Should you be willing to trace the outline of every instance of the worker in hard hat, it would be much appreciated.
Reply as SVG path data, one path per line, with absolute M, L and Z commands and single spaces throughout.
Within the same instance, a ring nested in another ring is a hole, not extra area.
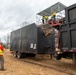
M 53 12 L 51 16 L 51 17 L 55 22 L 56 20 L 56 12 Z
M 47 23 L 48 19 L 48 16 L 46 14 L 45 16 L 45 20 Z
M 42 16 L 42 22 L 44 25 L 45 16 Z

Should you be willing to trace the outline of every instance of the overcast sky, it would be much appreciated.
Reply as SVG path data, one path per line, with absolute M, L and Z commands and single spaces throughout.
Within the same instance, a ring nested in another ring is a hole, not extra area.
M 56 2 L 60 2 L 67 6 L 71 5 L 75 3 L 76 3 L 76 0 L 0 0 L 0 38 L 6 36 L 10 32 L 15 29 L 19 27 L 24 21 L 28 21 L 26 22 L 31 23 L 36 22 L 36 13 L 37 13 L 43 10 L 56 3 Z

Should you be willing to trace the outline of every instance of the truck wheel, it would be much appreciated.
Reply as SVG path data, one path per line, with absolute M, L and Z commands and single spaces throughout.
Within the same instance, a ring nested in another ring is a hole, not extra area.
M 73 63 L 76 64 L 76 53 L 73 53 Z
M 27 57 L 27 53 L 22 53 L 21 57 L 23 58 Z
M 15 57 L 16 59 L 17 55 L 17 52 L 14 51 L 13 53 L 13 57 Z
M 22 54 L 23 53 L 19 52 L 18 51 L 17 56 L 18 59 L 21 58 Z

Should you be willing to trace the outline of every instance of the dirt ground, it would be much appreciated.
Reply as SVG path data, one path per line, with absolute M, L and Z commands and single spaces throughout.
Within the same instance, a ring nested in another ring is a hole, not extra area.
M 0 75 L 76 75 L 76 64 L 75 66 L 72 62 L 72 60 L 68 59 L 62 59 L 58 61 L 52 60 L 50 59 L 49 55 L 38 55 L 35 57 L 21 58 L 23 59 L 14 58 L 10 52 L 9 50 L 5 50 L 5 56 L 4 54 L 5 64 L 5 69 L 7 70 L 3 71 L 0 71 Z

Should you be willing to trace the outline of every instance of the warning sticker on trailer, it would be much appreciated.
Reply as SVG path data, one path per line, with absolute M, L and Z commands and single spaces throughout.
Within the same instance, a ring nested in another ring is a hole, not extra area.
M 33 48 L 33 43 L 31 43 L 30 46 L 30 48 Z
M 36 45 L 35 43 L 33 49 L 36 49 Z

